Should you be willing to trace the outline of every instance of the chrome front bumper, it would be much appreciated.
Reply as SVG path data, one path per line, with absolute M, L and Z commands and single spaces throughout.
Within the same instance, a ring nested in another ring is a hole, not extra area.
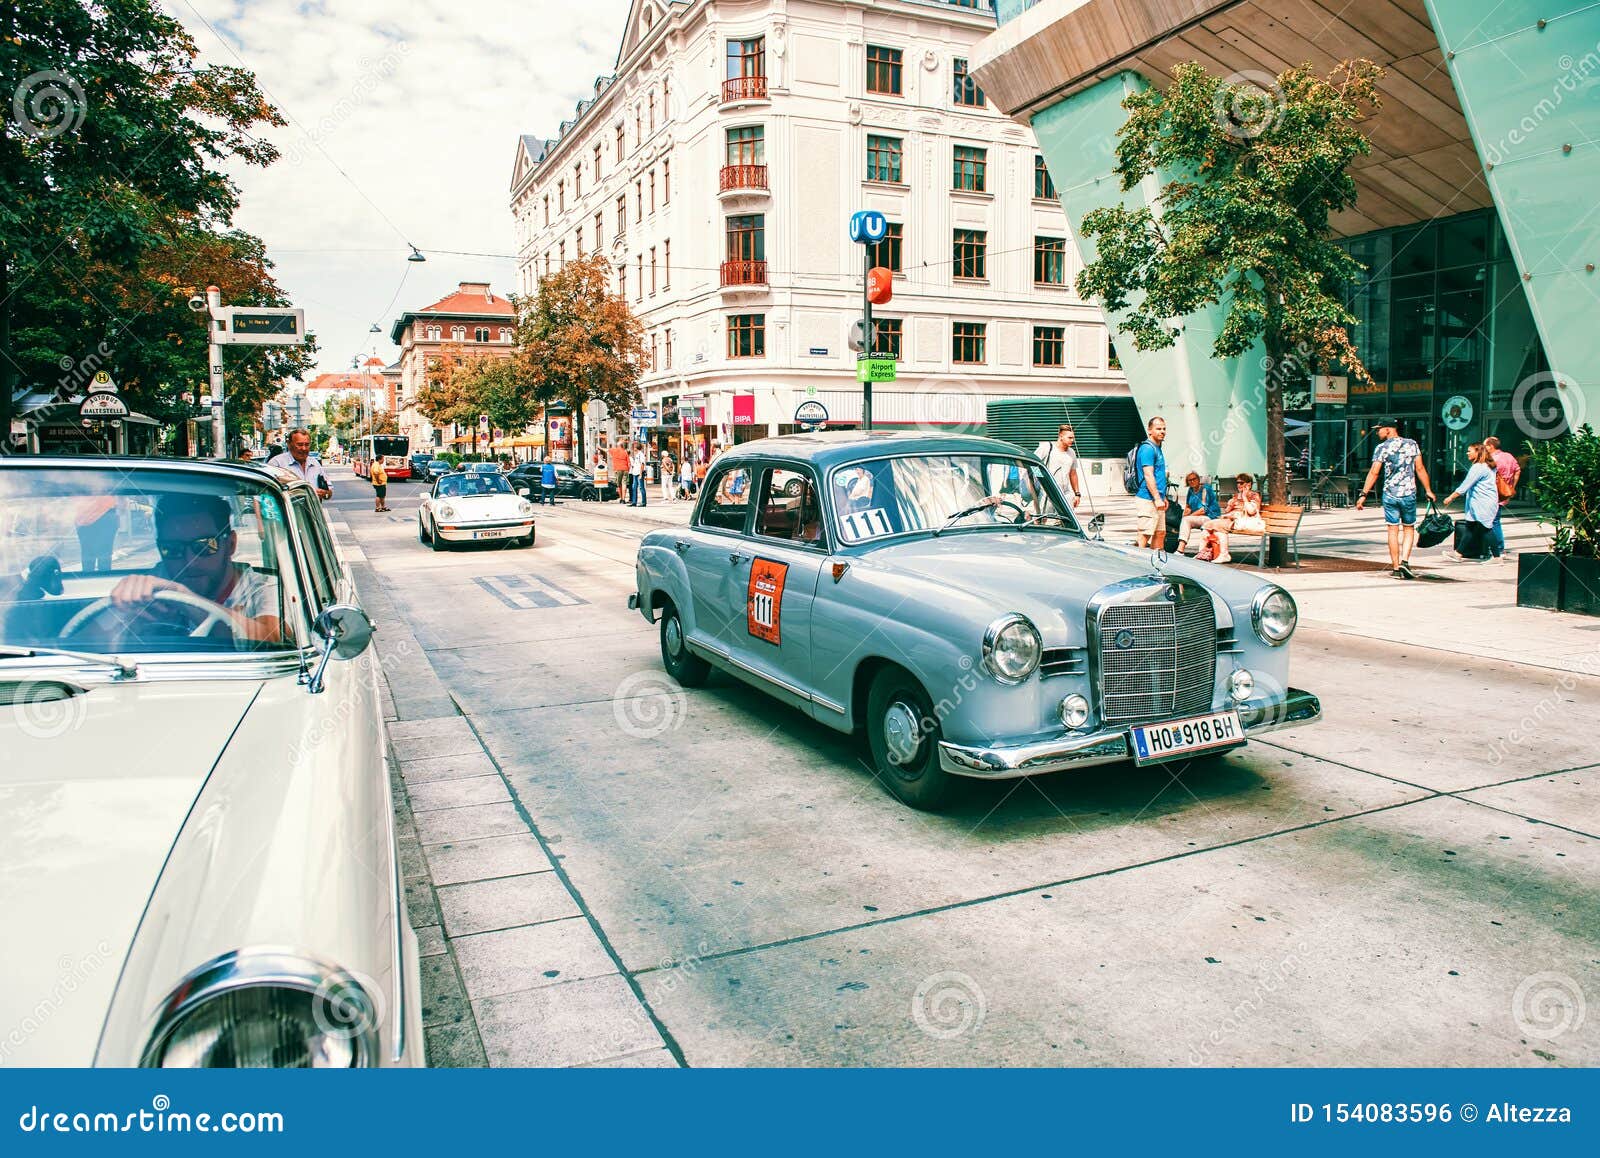
M 1107 730 L 1094 733 L 1064 735 L 1054 739 L 1010 747 L 963 746 L 947 742 L 940 742 L 940 763 L 946 773 L 986 779 L 1007 779 L 1123 761 L 1131 759 L 1126 730 Z M 1321 715 L 1320 700 L 1309 692 L 1291 688 L 1282 702 L 1263 704 L 1245 703 L 1238 708 L 1247 737 L 1315 722 Z

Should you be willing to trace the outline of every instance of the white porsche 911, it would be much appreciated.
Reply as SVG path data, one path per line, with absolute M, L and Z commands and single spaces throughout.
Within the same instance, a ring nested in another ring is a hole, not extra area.
M 496 473 L 460 472 L 441 477 L 420 504 L 418 511 L 418 538 L 438 551 L 455 542 L 501 541 L 509 540 L 521 547 L 533 547 L 536 531 L 532 504 L 517 494 L 503 475 Z

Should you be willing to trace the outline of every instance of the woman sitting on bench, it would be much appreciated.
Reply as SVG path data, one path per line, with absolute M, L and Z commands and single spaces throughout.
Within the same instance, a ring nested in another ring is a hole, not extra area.
M 1227 563 L 1232 561 L 1229 549 L 1229 533 L 1260 535 L 1265 533 L 1266 527 L 1261 511 L 1261 497 L 1255 489 L 1253 477 L 1245 472 L 1236 476 L 1237 491 L 1228 502 L 1221 516 L 1206 523 L 1204 529 L 1216 535 L 1218 542 L 1217 552 L 1212 562 Z

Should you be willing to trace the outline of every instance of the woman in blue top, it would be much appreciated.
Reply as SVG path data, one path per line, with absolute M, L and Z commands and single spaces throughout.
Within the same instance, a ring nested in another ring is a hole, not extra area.
M 1493 453 L 1481 444 L 1472 444 L 1468 450 L 1468 460 L 1473 464 L 1454 492 L 1442 501 L 1446 507 L 1459 496 L 1465 499 L 1464 533 L 1461 552 L 1446 551 L 1450 557 L 1489 562 L 1489 534 L 1499 509 L 1499 498 L 1493 463 Z

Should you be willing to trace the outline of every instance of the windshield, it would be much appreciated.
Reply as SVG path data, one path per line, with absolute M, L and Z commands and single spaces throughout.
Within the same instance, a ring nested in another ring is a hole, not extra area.
M 830 491 L 842 543 L 852 544 L 914 531 L 952 529 L 1040 527 L 1078 531 L 1054 483 L 1040 465 L 1016 458 L 984 455 L 912 455 L 879 459 L 835 469 L 830 476 Z
M 437 493 L 440 497 L 470 497 L 488 495 L 513 493 L 510 484 L 503 475 L 473 472 L 469 473 L 448 475 L 439 481 Z
M 409 453 L 409 439 L 404 436 L 373 436 L 373 450 L 375 455 L 384 457 L 403 458 Z
M 180 653 L 278 650 L 293 643 L 292 617 L 302 607 L 281 497 L 263 485 L 242 479 L 118 466 L 77 469 L 0 468 L 0 646 L 8 648 L 58 648 L 97 653 Z

